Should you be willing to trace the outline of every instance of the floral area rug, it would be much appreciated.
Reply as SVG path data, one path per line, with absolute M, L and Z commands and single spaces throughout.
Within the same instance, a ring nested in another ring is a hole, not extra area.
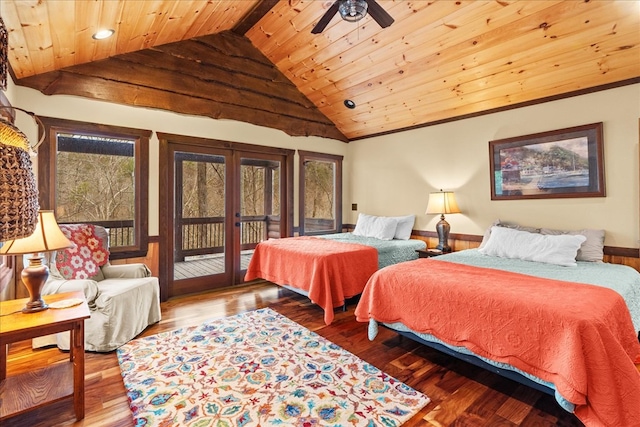
M 197 327 L 190 327 L 134 340 L 118 349 L 117 354 L 136 426 L 251 426 L 342 427 L 399 426 L 428 403 L 428 398 L 338 346 L 274 311 L 266 308 L 207 322 Z

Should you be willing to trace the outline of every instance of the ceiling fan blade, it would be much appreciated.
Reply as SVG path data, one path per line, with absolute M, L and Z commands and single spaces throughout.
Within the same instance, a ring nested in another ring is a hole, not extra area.
M 326 27 L 338 11 L 339 7 L 339 0 L 336 0 L 325 13 L 312 30 L 311 33 L 318 34 L 322 32 Z
M 368 4 L 368 12 L 373 19 L 383 28 L 390 26 L 394 21 L 394 19 L 374 0 L 366 0 Z

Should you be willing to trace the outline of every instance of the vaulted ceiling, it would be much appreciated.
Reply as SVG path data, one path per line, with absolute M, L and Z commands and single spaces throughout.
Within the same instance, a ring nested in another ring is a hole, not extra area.
M 347 141 L 626 84 L 640 82 L 640 1 L 612 0 L 464 0 L 377 1 L 396 21 L 384 30 L 369 16 L 355 23 L 344 21 L 337 14 L 321 34 L 310 33 L 333 1 L 271 0 L 148 1 L 132 0 L 3 0 L 0 5 L 1 16 L 9 33 L 9 69 L 16 84 L 35 88 L 46 94 L 63 93 L 220 118 L 229 118 L 281 129 L 292 135 L 316 135 Z M 90 36 L 100 28 L 115 29 L 114 37 L 96 41 Z M 352 99 L 356 108 L 346 108 L 343 101 Z

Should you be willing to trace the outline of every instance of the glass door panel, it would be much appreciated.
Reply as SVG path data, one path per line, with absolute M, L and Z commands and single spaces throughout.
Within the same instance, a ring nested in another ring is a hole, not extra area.
M 271 237 L 278 238 L 282 236 L 280 227 L 281 211 L 281 196 L 282 192 L 281 181 L 281 161 L 273 156 L 264 155 L 252 155 L 252 157 L 240 157 L 240 197 L 239 216 L 240 237 L 239 241 L 240 259 L 239 274 L 243 276 L 246 270 L 255 248 L 258 243 Z
M 174 281 L 194 279 L 199 277 L 221 275 L 227 274 L 230 266 L 226 256 L 227 241 L 226 210 L 227 166 L 225 156 L 176 151 L 174 160 L 175 172 L 175 192 L 174 219 Z

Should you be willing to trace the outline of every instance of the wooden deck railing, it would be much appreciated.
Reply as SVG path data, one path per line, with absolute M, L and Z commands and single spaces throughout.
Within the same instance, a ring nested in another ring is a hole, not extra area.
M 175 261 L 184 261 L 185 257 L 224 252 L 225 240 L 225 217 L 206 217 L 204 218 L 183 218 L 180 224 L 176 224 L 178 228 L 177 242 L 181 242 L 180 247 L 175 248 Z M 246 216 L 240 218 L 241 236 L 241 250 L 254 249 L 259 242 L 269 237 L 267 233 L 279 225 L 279 218 L 268 216 Z M 96 221 L 90 223 L 104 227 L 108 230 L 110 247 L 131 246 L 134 242 L 134 233 L 133 220 L 127 221 Z
M 207 217 L 205 218 L 182 218 L 181 224 L 177 224 L 179 235 L 176 240 L 182 242 L 181 248 L 175 248 L 175 261 L 182 261 L 188 256 L 193 256 L 224 252 L 225 238 L 225 217 Z M 270 216 L 246 216 L 240 218 L 241 236 L 241 250 L 253 249 L 261 241 L 266 239 L 270 220 Z
M 135 244 L 134 223 L 133 220 L 118 220 L 116 221 L 87 221 L 86 223 L 102 226 L 108 230 L 109 236 L 109 248 L 119 247 L 132 246 Z
M 225 228 L 224 217 L 215 217 L 211 218 L 183 218 L 180 224 L 175 224 L 178 228 L 178 235 L 175 242 L 181 242 L 181 247 L 175 247 L 176 261 L 183 261 L 185 256 L 201 255 L 208 253 L 219 253 L 224 251 Z
M 336 222 L 334 219 L 314 218 L 305 218 L 304 223 L 304 230 L 305 234 L 317 234 L 330 232 L 336 229 Z

